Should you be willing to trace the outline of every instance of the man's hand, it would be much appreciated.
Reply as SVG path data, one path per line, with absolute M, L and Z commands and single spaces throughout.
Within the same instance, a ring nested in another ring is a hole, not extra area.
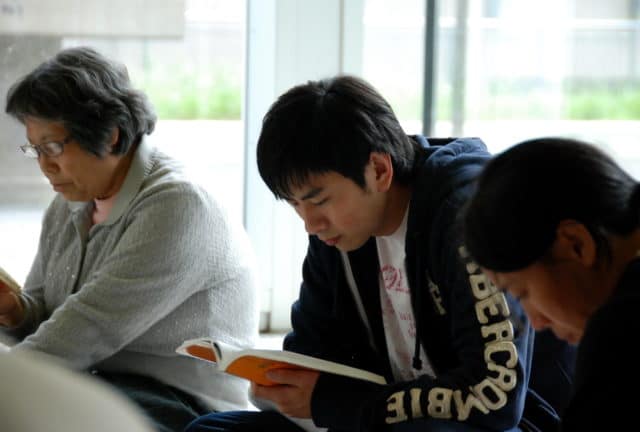
M 269 371 L 266 376 L 278 384 L 273 386 L 264 386 L 253 383 L 251 385 L 253 395 L 259 399 L 264 399 L 272 402 L 281 413 L 291 417 L 300 418 L 311 418 L 311 396 L 319 376 L 319 372 L 285 369 L 274 370 Z
M 24 319 L 24 310 L 17 294 L 6 285 L 0 281 L 0 325 L 10 327 L 19 324 Z

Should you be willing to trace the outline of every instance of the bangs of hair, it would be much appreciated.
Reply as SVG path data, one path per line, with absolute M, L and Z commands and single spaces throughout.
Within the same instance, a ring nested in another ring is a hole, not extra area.
M 314 104 L 298 104 L 295 110 L 288 110 L 286 106 L 269 113 L 265 118 L 257 148 L 257 155 L 259 172 L 265 183 L 278 199 L 286 199 L 292 196 L 291 191 L 306 184 L 310 176 L 334 171 L 354 180 L 359 186 L 364 186 L 363 168 L 369 156 L 368 144 L 364 140 L 359 132 L 359 121 L 337 110 L 320 109 Z M 326 95 L 319 103 L 330 103 L 331 95 Z

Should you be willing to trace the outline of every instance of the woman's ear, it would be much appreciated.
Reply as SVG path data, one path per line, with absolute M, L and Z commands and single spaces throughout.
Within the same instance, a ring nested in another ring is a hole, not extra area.
M 110 137 L 108 149 L 109 149 L 109 153 L 112 154 L 118 141 L 119 137 L 119 129 L 118 127 L 114 127 L 112 131 L 112 133 Z
M 552 250 L 555 259 L 572 260 L 580 263 L 586 267 L 591 267 L 595 265 L 597 258 L 597 246 L 593 237 L 585 225 L 574 220 L 563 220 L 558 225 L 556 229 L 556 238 Z
M 385 192 L 390 188 L 393 180 L 393 166 L 390 155 L 386 153 L 372 152 L 370 155 L 369 164 L 373 169 L 375 185 L 376 185 L 376 190 L 380 192 Z

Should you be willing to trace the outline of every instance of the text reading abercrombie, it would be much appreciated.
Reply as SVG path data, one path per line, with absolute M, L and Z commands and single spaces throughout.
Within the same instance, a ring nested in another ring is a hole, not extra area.
M 504 294 L 498 290 L 482 272 L 478 265 L 472 261 L 463 246 L 459 251 L 466 263 L 466 267 L 471 287 L 475 300 L 475 315 L 481 326 L 482 337 L 485 341 L 484 358 L 488 370 L 498 376 L 487 376 L 476 384 L 469 387 L 468 391 L 439 387 L 430 388 L 426 403 L 426 412 L 430 417 L 444 419 L 451 419 L 455 416 L 458 421 L 465 421 L 474 408 L 485 414 L 503 407 L 507 404 L 507 393 L 517 385 L 517 374 L 514 368 L 518 363 L 518 354 L 514 341 L 514 328 L 509 318 L 510 312 Z M 390 424 L 408 420 L 408 409 L 413 419 L 424 416 L 421 401 L 422 389 L 417 387 L 393 393 L 388 399 L 386 423 Z M 500 357 L 505 359 L 501 364 L 494 361 L 497 353 L 503 353 Z M 408 404 L 404 404 L 406 391 L 409 393 Z

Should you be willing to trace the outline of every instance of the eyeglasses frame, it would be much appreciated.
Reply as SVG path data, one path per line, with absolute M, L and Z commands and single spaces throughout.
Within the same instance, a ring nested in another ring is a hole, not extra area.
M 65 145 L 69 143 L 72 139 L 72 135 L 68 135 L 64 140 L 60 141 L 51 141 L 44 143 L 40 145 L 35 145 L 28 142 L 24 144 L 19 146 L 20 149 L 26 157 L 34 159 L 38 159 L 42 154 L 54 158 L 59 156 L 63 153 Z M 58 150 L 53 151 L 47 146 L 51 146 L 53 144 L 57 144 Z

